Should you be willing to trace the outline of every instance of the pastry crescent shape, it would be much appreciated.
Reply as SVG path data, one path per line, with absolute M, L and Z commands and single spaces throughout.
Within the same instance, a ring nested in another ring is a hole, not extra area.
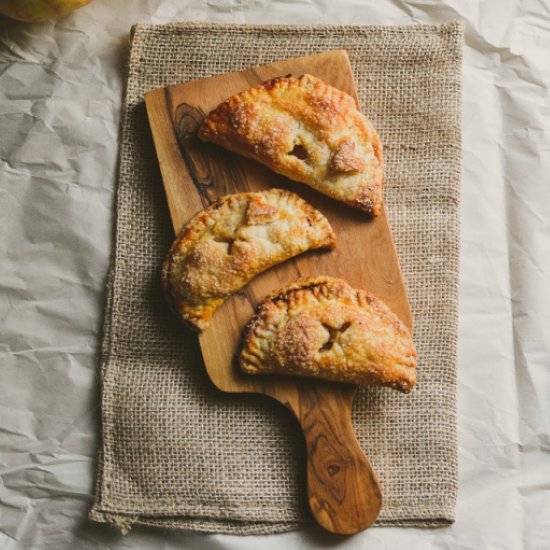
M 272 373 L 303 376 L 356 384 L 389 386 L 404 392 L 410 391 L 415 383 L 416 351 L 409 330 L 387 306 L 375 297 L 363 290 L 356 290 L 343 280 L 329 277 L 304 278 L 276 293 L 261 303 L 257 312 L 246 328 L 240 358 L 241 369 L 248 374 Z
M 290 76 L 275 78 L 227 99 L 207 116 L 199 130 L 199 137 L 262 163 L 271 169 L 293 180 L 306 184 L 335 199 L 374 215 L 381 213 L 384 166 L 381 142 L 372 124 L 357 108 L 354 99 L 344 92 L 328 85 L 316 77 L 306 74 L 298 78 Z
M 162 267 L 162 283 L 165 296 L 181 320 L 197 329 L 204 329 L 217 308 L 232 294 L 240 290 L 255 276 L 272 266 L 310 249 L 335 247 L 335 235 L 327 219 L 310 205 L 295 194 L 282 189 L 270 189 L 266 191 L 234 194 L 223 197 L 196 215 L 181 231 L 172 246 Z

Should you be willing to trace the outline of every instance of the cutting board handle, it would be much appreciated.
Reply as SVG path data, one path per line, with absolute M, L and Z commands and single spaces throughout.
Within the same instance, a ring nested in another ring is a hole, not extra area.
M 361 448 L 353 431 L 351 419 L 351 410 L 356 388 L 347 384 L 300 384 L 300 389 L 293 403 L 285 403 L 297 417 L 304 431 L 308 454 L 307 469 L 308 499 L 311 510 L 318 523 L 329 532 L 340 534 L 352 534 L 368 528 L 377 518 L 382 504 L 381 494 L 377 479 L 364 452 Z

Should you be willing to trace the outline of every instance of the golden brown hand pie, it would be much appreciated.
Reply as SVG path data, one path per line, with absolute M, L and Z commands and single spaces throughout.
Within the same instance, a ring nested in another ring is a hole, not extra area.
M 295 194 L 281 189 L 271 189 L 263 192 L 242 193 L 225 196 L 198 214 L 183 228 L 173 244 L 163 265 L 162 274 L 163 289 L 168 301 L 183 321 L 198 329 L 204 329 L 215 311 L 229 296 L 242 288 L 256 275 L 272 266 L 307 250 L 319 248 L 333 248 L 335 244 L 335 235 L 327 219 L 310 205 Z
M 333 198 L 374 215 L 381 213 L 384 165 L 380 140 L 370 121 L 357 110 L 354 99 L 344 92 L 328 85 L 316 77 L 306 74 L 298 78 L 290 76 L 275 78 L 228 99 L 209 114 L 199 130 L 199 137 L 262 163 L 271 169 L 293 180 L 304 183 Z
M 410 391 L 415 383 L 416 353 L 415 346 L 407 328 L 385 304 L 367 292 L 354 289 L 343 280 L 328 277 L 302 279 L 278 292 L 263 302 L 246 328 L 240 362 L 242 370 L 251 374 L 273 373 L 304 376 L 336 381 L 360 384 L 389 386 L 405 392 Z

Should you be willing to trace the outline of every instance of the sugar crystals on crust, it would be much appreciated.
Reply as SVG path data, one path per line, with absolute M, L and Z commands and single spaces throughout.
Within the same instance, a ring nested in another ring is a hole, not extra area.
M 199 213 L 183 228 L 173 244 L 164 262 L 162 270 L 162 284 L 166 298 L 181 320 L 197 329 L 204 329 L 217 308 L 232 294 L 244 287 L 254 276 L 275 265 L 310 249 L 335 247 L 335 235 L 327 219 L 304 200 L 289 191 L 278 189 L 270 189 L 262 192 L 241 193 L 225 196 Z
M 371 122 L 357 109 L 354 99 L 344 92 L 328 85 L 316 77 L 306 74 L 298 78 L 290 76 L 275 78 L 227 99 L 208 115 L 199 130 L 199 137 L 247 157 L 257 160 L 276 172 L 296 181 L 309 185 L 324 194 L 373 215 L 381 213 L 384 166 L 381 142 Z
M 304 278 L 279 291 L 261 303 L 256 314 L 246 328 L 240 359 L 241 370 L 250 374 L 281 374 L 302 376 L 356 384 L 388 386 L 408 393 L 416 382 L 416 349 L 409 330 L 387 306 L 375 297 L 363 290 L 356 290 L 343 280 L 329 277 Z

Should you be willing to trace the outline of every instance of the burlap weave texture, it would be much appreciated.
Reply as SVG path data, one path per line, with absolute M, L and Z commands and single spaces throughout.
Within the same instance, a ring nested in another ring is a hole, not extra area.
M 202 363 L 196 336 L 174 321 L 160 294 L 159 268 L 173 236 L 155 152 L 146 117 L 143 95 L 154 88 L 301 55 L 342 48 L 349 54 L 362 107 L 382 135 L 387 165 L 385 199 L 412 307 L 419 358 L 418 383 L 412 394 L 404 396 L 388 389 L 363 389 L 357 397 L 353 415 L 356 432 L 380 479 L 385 502 L 377 525 L 441 525 L 453 521 L 457 484 L 456 417 L 456 359 L 458 296 L 459 195 L 461 159 L 460 136 L 460 110 L 462 27 L 456 23 L 392 27 L 356 26 L 259 26 L 184 23 L 169 25 L 137 25 L 133 30 L 122 124 L 114 259 L 110 275 L 102 357 L 102 449 L 92 518 L 125 527 L 135 522 L 204 531 L 246 534 L 282 532 L 312 521 L 306 503 L 304 444 L 297 423 L 283 407 L 263 396 L 222 394 L 210 384 Z

